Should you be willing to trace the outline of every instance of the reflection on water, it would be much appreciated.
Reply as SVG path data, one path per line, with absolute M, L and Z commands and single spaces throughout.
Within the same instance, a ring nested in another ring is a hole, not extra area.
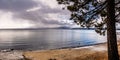
M 100 36 L 100 35 L 95 33 L 94 30 L 66 30 L 62 29 L 64 30 L 56 29 L 47 29 L 45 30 L 12 30 L 0 31 L 0 49 L 6 49 L 10 48 L 15 49 L 22 49 L 26 50 L 30 49 L 28 50 L 33 49 L 51 49 L 65 47 L 76 46 L 80 46 L 92 44 L 106 42 L 106 36 Z

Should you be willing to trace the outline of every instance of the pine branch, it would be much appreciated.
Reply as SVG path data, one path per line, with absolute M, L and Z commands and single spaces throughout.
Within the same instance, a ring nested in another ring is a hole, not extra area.
M 98 14 L 101 13 L 102 10 L 106 8 L 106 6 L 102 7 L 101 6 L 100 10 L 97 10 L 87 21 L 87 22 L 91 21 L 92 18 Z
M 93 0 L 88 0 L 84 3 L 79 5 L 78 7 L 80 8 L 86 5 L 87 4 L 91 1 Z
M 120 4 L 120 0 L 119 2 L 115 3 L 115 5 L 116 5 Z
M 107 2 L 105 1 L 104 3 L 96 7 L 94 7 L 96 8 L 84 14 L 88 14 L 92 12 L 94 13 L 98 11 L 97 10 L 101 9 L 99 8 L 104 6 L 107 7 L 105 6 Z

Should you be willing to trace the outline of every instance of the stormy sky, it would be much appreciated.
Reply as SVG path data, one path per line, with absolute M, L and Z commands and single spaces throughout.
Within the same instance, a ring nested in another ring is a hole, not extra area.
M 0 28 L 47 28 L 45 27 L 49 28 L 54 27 L 69 26 L 68 27 L 74 26 L 76 25 L 71 22 L 73 21 L 69 21 L 69 18 L 70 12 L 66 10 L 62 10 L 62 8 L 63 6 L 57 4 L 56 0 L 0 0 Z
M 69 20 L 70 16 L 69 17 L 70 13 L 68 10 L 62 10 L 62 7 L 65 7 L 61 5 L 58 5 L 56 0 L 0 0 L 0 29 L 3 28 L 48 28 L 63 27 L 80 27 L 76 25 L 76 24 Z M 120 27 L 120 25 L 118 24 L 119 26 L 116 27 Z

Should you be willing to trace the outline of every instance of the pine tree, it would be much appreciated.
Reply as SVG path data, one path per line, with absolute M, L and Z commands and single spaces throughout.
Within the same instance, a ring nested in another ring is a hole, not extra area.
M 73 20 L 74 22 L 82 27 L 87 28 L 94 27 L 96 32 L 100 34 L 101 35 L 105 35 L 106 29 L 107 31 L 107 35 L 108 51 L 108 59 L 111 60 L 119 60 L 118 50 L 117 45 L 116 30 L 115 22 L 116 23 L 120 23 L 120 1 L 118 0 L 57 0 L 58 2 L 58 4 L 62 4 L 66 6 L 62 8 L 65 9 L 66 9 L 70 11 L 71 12 L 71 16 L 70 20 Z

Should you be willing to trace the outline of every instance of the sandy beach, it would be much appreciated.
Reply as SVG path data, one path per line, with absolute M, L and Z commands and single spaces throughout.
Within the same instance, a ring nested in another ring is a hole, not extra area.
M 51 50 L 42 50 L 40 51 L 41 50 L 33 51 L 28 51 L 23 53 L 24 56 L 26 60 L 108 60 L 107 57 L 107 44 L 105 43 L 103 44 L 102 44 L 91 46 L 82 47 L 74 48 L 61 49 Z M 120 41 L 118 41 L 118 45 L 119 51 L 120 53 Z
M 61 49 L 55 50 L 50 50 L 36 51 L 29 51 L 24 53 L 25 58 L 29 60 L 107 60 L 106 56 L 107 58 L 107 53 L 106 44 L 102 45 L 90 46 L 85 47 L 77 48 Z
M 108 60 L 107 57 L 107 44 L 105 43 L 101 43 L 103 44 L 99 44 L 90 46 L 81 47 L 71 48 L 60 49 L 46 50 L 42 50 L 28 51 L 24 51 L 10 50 L 4 50 L 0 51 L 0 60 Z M 120 41 L 118 41 L 118 45 L 119 53 L 120 55 Z

